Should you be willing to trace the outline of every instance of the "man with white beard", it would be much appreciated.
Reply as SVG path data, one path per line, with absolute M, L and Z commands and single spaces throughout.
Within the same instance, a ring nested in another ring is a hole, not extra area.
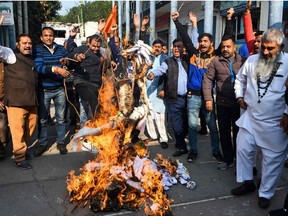
M 285 83 L 288 78 L 288 55 L 281 51 L 283 45 L 284 34 L 277 29 L 268 29 L 263 35 L 261 41 L 261 50 L 259 54 L 253 55 L 248 58 L 240 70 L 236 77 L 235 86 L 235 92 L 237 100 L 241 108 L 245 110 L 244 112 L 236 123 L 239 127 L 239 132 L 237 136 L 237 182 L 245 182 L 240 186 L 230 191 L 234 195 L 242 195 L 257 190 L 253 180 L 253 166 L 254 156 L 258 147 L 261 151 L 263 156 L 261 161 L 262 167 L 262 175 L 258 198 L 258 204 L 260 208 L 268 208 L 272 197 L 275 191 L 287 153 L 288 139 L 287 129 L 288 121 L 288 107 L 285 103 L 284 97 L 285 93 Z

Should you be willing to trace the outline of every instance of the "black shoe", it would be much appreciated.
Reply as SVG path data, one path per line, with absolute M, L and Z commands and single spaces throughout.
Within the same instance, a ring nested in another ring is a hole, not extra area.
M 63 155 L 64 155 L 68 153 L 68 151 L 65 144 L 57 144 L 57 148 L 62 156 Z
M 248 193 L 253 192 L 256 190 L 256 187 L 253 180 L 249 180 L 251 181 L 245 181 L 244 184 L 243 184 L 239 187 L 235 188 L 231 190 L 231 194 L 237 196 L 243 195 Z
M 266 198 L 262 197 L 259 197 L 258 200 L 258 206 L 263 209 L 267 209 L 268 208 L 270 204 L 270 200 Z
M 223 157 L 221 153 L 217 153 L 219 154 L 213 154 L 213 159 L 216 160 L 217 163 L 219 164 L 223 163 Z
M 196 161 L 197 157 L 197 153 L 195 153 L 191 151 L 190 151 L 187 157 L 187 161 L 191 163 L 194 163 Z
M 187 153 L 189 151 L 187 150 L 177 149 L 177 151 L 172 154 L 173 157 L 177 157 Z
M 32 165 L 28 162 L 26 160 L 22 160 L 24 161 L 18 162 L 14 161 L 14 165 L 20 169 L 25 170 L 33 168 L 32 167 Z
M 36 149 L 34 153 L 34 157 L 38 157 L 42 155 L 47 149 L 47 148 L 46 144 L 45 146 L 43 145 L 39 145 Z
M 167 149 L 168 147 L 168 146 L 167 142 L 160 142 L 160 144 L 163 149 Z

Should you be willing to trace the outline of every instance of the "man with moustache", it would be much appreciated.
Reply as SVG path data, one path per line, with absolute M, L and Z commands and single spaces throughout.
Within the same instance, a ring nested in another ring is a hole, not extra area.
M 74 71 L 73 83 L 77 92 L 80 97 L 82 102 L 88 103 L 91 108 L 92 114 L 93 115 L 90 119 L 95 117 L 97 111 L 99 90 L 102 84 L 102 65 L 104 58 L 101 53 L 100 50 L 102 40 L 99 35 L 92 35 L 88 44 L 87 45 L 83 45 L 74 49 L 72 53 L 68 54 L 70 58 L 74 58 L 78 62 L 73 65 Z M 89 117 L 89 112 L 85 114 Z
M 31 164 L 27 160 L 31 159 L 31 156 L 27 154 L 27 146 L 31 137 L 35 130 L 37 123 L 37 96 L 36 92 L 37 82 L 37 74 L 34 70 L 34 62 L 31 55 L 32 51 L 32 41 L 29 35 L 25 34 L 21 34 L 17 39 L 16 45 L 17 49 L 14 51 L 16 58 L 16 62 L 12 64 L 5 64 L 4 85 L 4 101 L 6 108 L 10 130 L 12 137 L 14 161 L 15 166 L 21 169 L 28 169 L 32 168 Z
M 287 129 L 288 125 L 288 107 L 285 103 L 285 83 L 288 78 L 288 55 L 281 51 L 284 38 L 284 34 L 278 29 L 272 28 L 265 31 L 261 40 L 261 50 L 259 54 L 253 55 L 248 58 L 240 70 L 236 77 L 235 86 L 235 92 L 237 101 L 241 108 L 245 110 L 244 112 L 236 123 L 239 127 L 239 132 L 237 136 L 237 182 L 245 182 L 240 186 L 230 191 L 234 195 L 243 195 L 250 192 L 254 192 L 256 189 L 253 179 L 253 163 L 257 147 L 261 150 L 263 155 L 261 163 L 262 167 L 262 173 L 261 182 L 258 193 L 258 204 L 260 208 L 268 208 L 275 191 L 287 153 L 288 139 Z
M 177 149 L 176 154 L 179 150 L 183 154 L 188 152 L 186 143 L 185 142 L 185 137 L 187 133 L 187 118 L 186 105 L 187 83 L 187 78 L 188 64 L 182 59 L 183 55 L 183 42 L 176 38 L 173 42 L 173 46 L 172 50 L 173 56 L 168 58 L 162 63 L 160 67 L 154 68 L 150 71 L 147 77 L 149 80 L 153 80 L 155 77 L 164 75 L 166 76 L 165 81 L 164 90 L 165 94 L 164 98 L 167 110 L 170 117 L 174 134 L 176 141 L 176 145 L 175 145 Z
M 239 129 L 235 123 L 240 116 L 240 108 L 236 101 L 234 90 L 235 77 L 244 61 L 244 59 L 240 55 L 236 53 L 236 46 L 234 36 L 223 36 L 220 47 L 221 49 L 221 55 L 214 58 L 210 63 L 206 72 L 203 76 L 202 87 L 206 108 L 210 113 L 213 109 L 213 102 L 211 89 L 216 81 L 216 98 L 218 123 L 221 145 L 224 158 L 224 162 L 217 168 L 222 171 L 235 166 L 234 160 L 236 151 L 236 137 Z M 233 141 L 232 143 L 231 130 L 231 126 L 233 129 Z
M 159 77 L 155 77 L 152 81 L 148 80 L 146 81 L 147 89 L 147 95 L 149 100 L 150 110 L 149 114 L 147 116 L 146 128 L 149 135 L 152 139 L 158 139 L 159 137 L 159 142 L 162 148 L 164 149 L 168 148 L 168 139 L 165 122 L 165 112 L 166 108 L 163 100 L 164 96 L 164 76 Z M 168 56 L 162 53 L 163 43 L 159 38 L 153 42 L 152 47 L 154 51 L 155 59 L 153 63 L 152 70 L 160 66 L 168 57 Z
M 71 75 L 69 71 L 62 67 L 62 59 L 67 56 L 67 52 L 64 46 L 56 44 L 54 41 L 55 37 L 53 28 L 49 27 L 44 27 L 41 31 L 41 35 L 40 37 L 42 44 L 37 45 L 35 51 L 35 68 L 38 73 L 39 86 L 38 95 L 39 108 L 38 140 L 39 144 L 34 153 L 35 157 L 41 156 L 48 148 L 48 144 L 47 140 L 48 136 L 48 118 L 52 99 L 54 101 L 55 111 L 55 115 L 57 123 L 56 126 L 57 136 L 56 138 L 57 148 L 62 155 L 67 154 L 68 151 L 64 142 L 65 140 L 66 128 L 65 117 L 66 99 L 63 81 L 64 77 L 68 77 Z
M 198 155 L 197 140 L 197 135 L 198 117 L 201 108 L 210 132 L 211 145 L 212 151 L 212 155 L 213 159 L 215 159 L 217 163 L 223 163 L 223 158 L 221 152 L 220 154 L 218 129 L 217 129 L 215 113 L 214 109 L 210 113 L 205 107 L 204 102 L 202 99 L 202 76 L 206 71 L 209 64 L 214 57 L 215 54 L 212 39 L 212 35 L 208 33 L 204 33 L 199 36 L 198 40 L 199 48 L 195 48 L 186 30 L 183 26 L 178 20 L 179 12 L 172 12 L 172 20 L 173 20 L 178 32 L 180 35 L 186 48 L 186 50 L 191 61 L 186 62 L 191 64 L 189 66 L 188 77 L 187 109 L 188 115 L 189 137 L 189 141 L 190 151 L 187 158 L 187 162 L 194 163 L 196 160 Z M 231 8 L 227 14 L 227 18 L 226 27 L 224 35 L 232 35 L 232 16 L 235 11 Z M 184 151 L 179 150 L 172 155 L 176 157 L 188 153 Z M 190 11 L 189 16 L 190 21 L 192 22 L 194 18 L 194 14 Z

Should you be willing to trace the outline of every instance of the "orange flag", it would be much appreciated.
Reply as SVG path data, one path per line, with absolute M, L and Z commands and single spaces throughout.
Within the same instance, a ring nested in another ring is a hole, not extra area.
M 114 8 L 113 6 L 112 10 L 107 19 L 106 24 L 102 31 L 102 33 L 105 37 L 106 39 L 107 37 L 107 35 L 110 30 L 110 27 L 113 25 L 117 24 L 117 6 L 118 5 L 114 4 Z

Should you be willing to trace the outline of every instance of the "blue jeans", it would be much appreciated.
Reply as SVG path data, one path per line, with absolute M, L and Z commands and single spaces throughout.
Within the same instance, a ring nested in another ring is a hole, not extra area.
M 51 100 L 53 100 L 55 108 L 55 117 L 57 122 L 56 127 L 57 134 L 56 141 L 57 144 L 64 144 L 66 129 L 65 119 L 65 115 L 66 99 L 64 89 L 63 87 L 60 87 L 55 90 L 39 90 L 38 99 L 39 104 L 38 111 L 39 116 L 38 133 L 38 137 L 39 145 L 42 145 L 47 146 L 48 128 L 47 130 L 48 119 L 48 115 L 50 112 L 50 108 Z
M 175 101 L 169 100 L 165 100 L 165 104 L 169 115 L 173 130 L 176 141 L 176 145 L 175 143 L 176 148 L 183 150 L 187 150 L 187 146 L 185 141 L 185 137 L 187 134 L 187 121 L 186 102 L 186 98 L 182 98 L 178 97 Z
M 216 154 L 220 153 L 219 144 L 219 138 L 218 131 L 216 123 L 215 114 L 215 109 L 211 112 L 208 111 L 205 107 L 204 101 L 202 101 L 201 96 L 192 95 L 191 97 L 188 97 L 187 102 L 188 122 L 189 130 L 188 128 L 189 136 L 189 141 L 190 151 L 192 151 L 196 154 L 198 153 L 197 144 L 197 131 L 198 121 L 200 109 L 202 109 L 204 117 L 208 126 L 210 133 L 210 137 L 212 150 L 212 154 Z

